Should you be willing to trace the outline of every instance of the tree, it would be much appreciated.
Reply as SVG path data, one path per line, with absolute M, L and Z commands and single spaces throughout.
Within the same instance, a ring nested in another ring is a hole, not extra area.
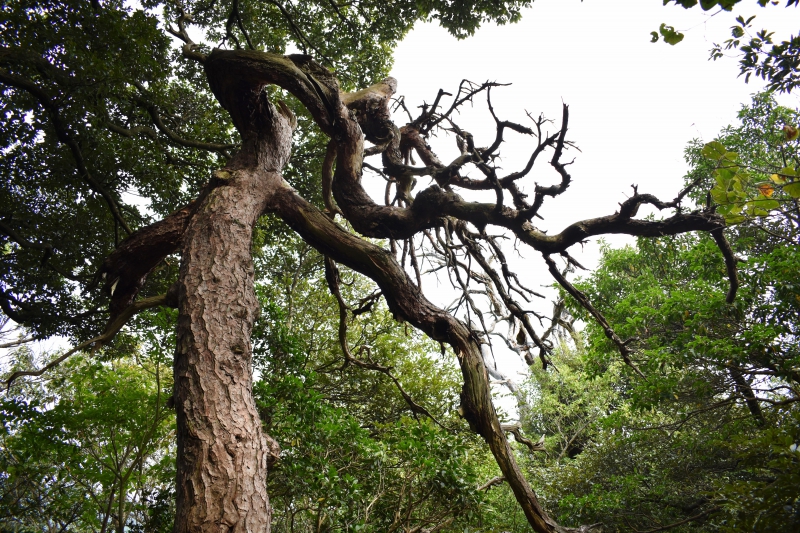
M 555 279 L 599 321 L 625 361 L 632 365 L 630 349 L 585 296 L 569 283 L 552 257 L 557 254 L 574 263 L 568 248 L 593 236 L 614 232 L 646 237 L 712 230 L 729 266 L 736 263 L 720 232 L 725 221 L 710 208 L 688 212 L 681 205 L 691 186 L 667 203 L 637 191 L 609 216 L 577 222 L 550 236 L 532 225 L 544 200 L 562 194 L 573 181 L 563 154 L 573 146 L 567 139 L 569 112 L 565 105 L 557 132 L 549 134 L 542 116 L 526 126 L 495 116 L 490 97 L 497 84 L 463 82 L 454 95 L 441 91 L 401 128 L 392 122 L 390 106 L 397 82 L 381 80 L 391 45 L 418 19 L 436 19 L 457 35 L 469 34 L 482 20 L 514 21 L 525 2 L 408 2 L 308 3 L 302 12 L 288 4 L 232 2 L 184 4 L 145 2 L 136 10 L 121 3 L 15 2 L 4 5 L 0 78 L 5 114 L 3 204 L 9 214 L 1 220 L 6 252 L 0 305 L 7 316 L 30 327 L 35 335 L 68 334 L 81 344 L 39 370 L 16 372 L 7 379 L 44 372 L 76 351 L 110 342 L 131 316 L 147 307 L 178 307 L 173 399 L 177 415 L 177 502 L 175 531 L 269 530 L 270 511 L 264 478 L 280 452 L 274 440 L 264 434 L 252 391 L 251 334 L 258 312 L 252 254 L 254 230 L 265 213 L 278 217 L 325 258 L 326 281 L 340 308 L 339 338 L 345 364 L 384 372 L 363 345 L 350 349 L 347 334 L 349 305 L 342 295 L 340 264 L 372 280 L 392 315 L 454 350 L 463 377 L 460 411 L 472 430 L 485 440 L 530 525 L 537 531 L 565 531 L 546 514 L 522 473 L 494 408 L 481 341 L 495 327 L 484 319 L 480 299 L 491 305 L 493 318 L 513 326 L 507 342 L 533 363 L 532 349 L 546 367 L 551 347 L 547 334 L 538 334 L 523 303 L 535 296 L 508 267 L 497 230 L 506 232 L 543 257 Z M 447 268 L 461 296 L 457 303 L 467 321 L 433 305 L 421 291 L 421 250 Z M 456 110 L 483 95 L 497 127 L 489 139 L 478 139 L 455 124 Z M 531 156 L 525 168 L 502 176 L 495 160 L 504 136 L 513 133 L 531 137 Z M 441 130 L 453 133 L 459 151 L 445 165 L 424 139 Z M 558 179 L 551 185 L 521 186 L 545 151 Z M 385 205 L 376 204 L 361 185 L 365 168 L 387 181 Z M 633 218 L 643 203 L 674 212 L 660 221 Z M 209 48 L 193 41 L 192 24 L 210 39 L 233 49 Z M 463 200 L 457 190 L 483 191 L 493 199 L 482 203 Z M 150 199 L 149 212 L 124 201 L 134 190 Z M 414 194 L 417 178 L 425 176 L 436 182 Z M 305 157 L 290 161 L 294 138 Z M 305 53 L 282 55 L 291 42 Z M 180 53 L 171 49 L 168 33 L 180 41 Z M 380 156 L 380 168 L 363 162 L 368 156 Z M 106 301 L 111 315 L 105 327 L 100 326 Z M 481 179 L 466 178 L 464 169 L 475 168 Z M 94 288 L 102 278 L 108 299 Z M 180 270 L 173 268 L 172 254 L 180 254 Z M 411 164 L 415 153 L 425 166 Z
M 694 200 L 704 203 L 719 197 L 717 189 L 736 174 L 743 196 L 719 206 L 720 211 L 738 202 L 738 212 L 726 211 L 726 217 L 738 223 L 725 230 L 739 262 L 737 299 L 727 302 L 728 287 L 720 278 L 726 267 L 712 238 L 705 235 L 683 235 L 637 241 L 637 245 L 615 250 L 605 247 L 599 269 L 578 284 L 623 337 L 633 338 L 634 361 L 648 379 L 636 380 L 630 369 L 621 375 L 614 348 L 598 325 L 589 324 L 585 348 L 579 343 L 579 354 L 561 353 L 555 363 L 566 370 L 555 378 L 535 372 L 538 404 L 529 423 L 538 429 L 542 418 L 554 419 L 563 443 L 572 438 L 581 446 L 573 461 L 539 460 L 535 465 L 546 497 L 563 521 L 602 519 L 610 528 L 650 530 L 670 524 L 688 531 L 792 531 L 799 525 L 800 494 L 797 490 L 798 398 L 798 290 L 794 274 L 798 270 L 797 201 L 769 178 L 772 174 L 797 165 L 797 141 L 787 140 L 784 126 L 796 123 L 797 111 L 777 106 L 769 94 L 759 94 L 739 114 L 740 123 L 725 128 L 713 143 L 691 142 L 686 155 L 692 167 L 686 182 L 700 182 Z M 764 206 L 758 186 L 773 185 L 774 206 L 759 212 L 747 205 Z M 720 164 L 718 146 L 725 146 L 726 161 L 736 165 Z M 589 318 L 574 301 L 567 306 Z M 576 366 L 589 374 L 574 375 Z
M 695 145 L 689 154 L 695 167 L 694 178 L 714 182 L 708 187 L 711 200 L 715 201 L 729 224 L 745 223 L 740 228 L 763 235 L 772 232 L 777 241 L 765 237 L 765 246 L 774 247 L 782 242 L 797 242 L 798 204 L 800 197 L 800 184 L 797 175 L 797 167 L 800 162 L 800 146 L 797 127 L 799 117 L 797 111 L 779 106 L 769 94 L 755 95 L 750 106 L 743 108 L 739 115 L 741 126 L 727 128 L 717 140 L 700 147 Z
M 461 430 L 453 408 L 459 395 L 456 370 L 431 353 L 439 349 L 413 335 L 405 336 L 386 310 L 372 312 L 369 320 L 354 324 L 349 330 L 370 347 L 370 360 L 391 369 L 385 374 L 353 365 L 343 369 L 334 327 L 330 343 L 300 335 L 302 324 L 295 335 L 286 329 L 283 310 L 274 304 L 263 307 L 268 315 L 259 321 L 265 328 L 254 331 L 256 364 L 265 378 L 255 383 L 255 395 L 266 430 L 282 445 L 283 458 L 270 473 L 269 485 L 274 531 L 398 531 L 470 526 L 482 508 L 481 492 L 475 489 L 487 480 L 478 476 L 484 454 L 474 435 Z M 413 398 L 414 407 L 423 406 L 430 415 L 430 419 L 411 409 L 401 391 Z M 314 299 L 314 307 L 327 299 L 323 296 Z M 386 379 L 370 379 L 376 374 Z M 325 303 L 336 307 L 335 300 Z M 299 301 L 297 309 L 305 311 Z
M 110 366 L 103 361 L 91 361 L 81 358 L 71 360 L 39 384 L 16 382 L 0 404 L 1 435 L 0 460 L 3 474 L 0 478 L 0 527 L 5 531 L 124 531 L 134 527 L 147 527 L 146 531 L 166 531 L 154 527 L 153 503 L 168 492 L 174 472 L 174 421 L 171 411 L 165 407 L 170 384 L 164 363 L 156 355 L 139 364 L 130 357 L 118 358 Z M 30 351 L 23 347 L 16 355 L 18 366 L 31 367 Z
M 800 35 L 793 35 L 781 41 L 775 41 L 774 32 L 764 29 L 753 33 L 752 23 L 756 16 L 745 17 L 737 16 L 735 25 L 731 27 L 731 37 L 721 44 L 715 43 L 711 51 L 711 59 L 720 59 L 729 51 L 740 51 L 740 75 L 744 75 L 746 83 L 754 75 L 767 81 L 767 89 L 789 93 L 800 84 L 798 72 L 800 68 Z M 716 9 L 730 11 L 742 0 L 674 0 L 664 0 L 664 6 L 673 2 L 687 10 L 699 6 L 705 11 Z M 651 32 L 652 42 L 656 42 L 661 38 L 669 44 L 674 45 L 683 40 L 684 34 L 665 24 L 661 24 L 658 32 Z M 758 0 L 757 4 L 763 8 L 770 4 L 777 5 L 779 1 Z M 798 7 L 798 0 L 787 0 L 786 7 Z

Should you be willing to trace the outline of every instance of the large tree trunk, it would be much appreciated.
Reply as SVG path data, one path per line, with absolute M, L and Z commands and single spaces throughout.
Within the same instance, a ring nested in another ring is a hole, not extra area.
M 281 179 L 279 171 L 288 158 L 292 129 L 289 117 L 276 112 L 259 91 L 248 91 L 239 98 L 252 100 L 246 103 L 259 124 L 242 123 L 234 117 L 243 136 L 244 148 L 225 170 L 216 173 L 210 191 L 189 223 L 183 242 L 180 279 L 178 336 L 174 372 L 178 433 L 176 532 L 269 532 L 271 515 L 266 488 L 267 466 L 276 451 L 276 444 L 264 434 L 252 394 L 251 344 L 250 335 L 258 311 L 251 254 L 252 229 Z

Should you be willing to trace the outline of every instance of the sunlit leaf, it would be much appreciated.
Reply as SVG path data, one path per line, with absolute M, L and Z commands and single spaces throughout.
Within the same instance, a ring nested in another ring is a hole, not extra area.
M 727 225 L 735 225 L 744 222 L 747 218 L 747 217 L 740 215 L 727 215 L 729 216 L 725 216 L 725 221 Z
M 714 187 L 710 193 L 712 198 L 716 203 L 721 204 L 727 203 L 727 194 L 724 189 L 722 189 L 719 187 Z
M 777 209 L 780 205 L 779 201 L 772 199 L 761 198 L 752 201 L 753 204 L 762 209 L 769 210 Z
M 783 190 L 793 198 L 800 198 L 800 181 L 795 181 L 783 187 Z

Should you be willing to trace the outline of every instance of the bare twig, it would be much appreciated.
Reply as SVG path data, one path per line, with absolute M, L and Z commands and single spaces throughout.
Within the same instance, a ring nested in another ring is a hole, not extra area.
M 96 349 L 102 345 L 111 341 L 118 332 L 128 321 L 133 316 L 142 310 L 166 305 L 171 306 L 176 305 L 171 300 L 169 293 L 157 296 L 138 301 L 131 305 L 123 312 L 111 323 L 107 326 L 103 334 L 82 343 L 50 362 L 40 369 L 32 371 L 14 371 L 5 381 L 5 385 L 7 389 L 11 386 L 16 379 L 26 376 L 39 376 L 57 366 L 74 354 L 89 347 Z
M 440 427 L 446 429 L 427 409 L 417 403 L 413 399 L 405 390 L 400 382 L 392 372 L 392 368 L 369 361 L 363 361 L 352 355 L 347 338 L 347 311 L 349 307 L 344 300 L 339 289 L 340 281 L 338 267 L 332 259 L 325 256 L 325 274 L 329 289 L 336 299 L 339 307 L 339 341 L 345 357 L 343 368 L 351 364 L 360 368 L 377 371 L 390 378 L 408 405 L 414 415 L 420 414 L 429 418 Z M 362 351 L 370 352 L 369 347 L 363 346 Z

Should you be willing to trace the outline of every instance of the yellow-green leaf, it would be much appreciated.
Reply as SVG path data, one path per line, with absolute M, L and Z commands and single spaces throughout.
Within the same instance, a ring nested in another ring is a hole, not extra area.
M 717 160 L 721 159 L 727 152 L 726 148 L 719 141 L 713 141 L 706 144 L 702 149 L 701 154 L 708 159 Z
M 783 190 L 793 198 L 800 198 L 800 181 L 796 181 L 791 183 L 784 186 Z

